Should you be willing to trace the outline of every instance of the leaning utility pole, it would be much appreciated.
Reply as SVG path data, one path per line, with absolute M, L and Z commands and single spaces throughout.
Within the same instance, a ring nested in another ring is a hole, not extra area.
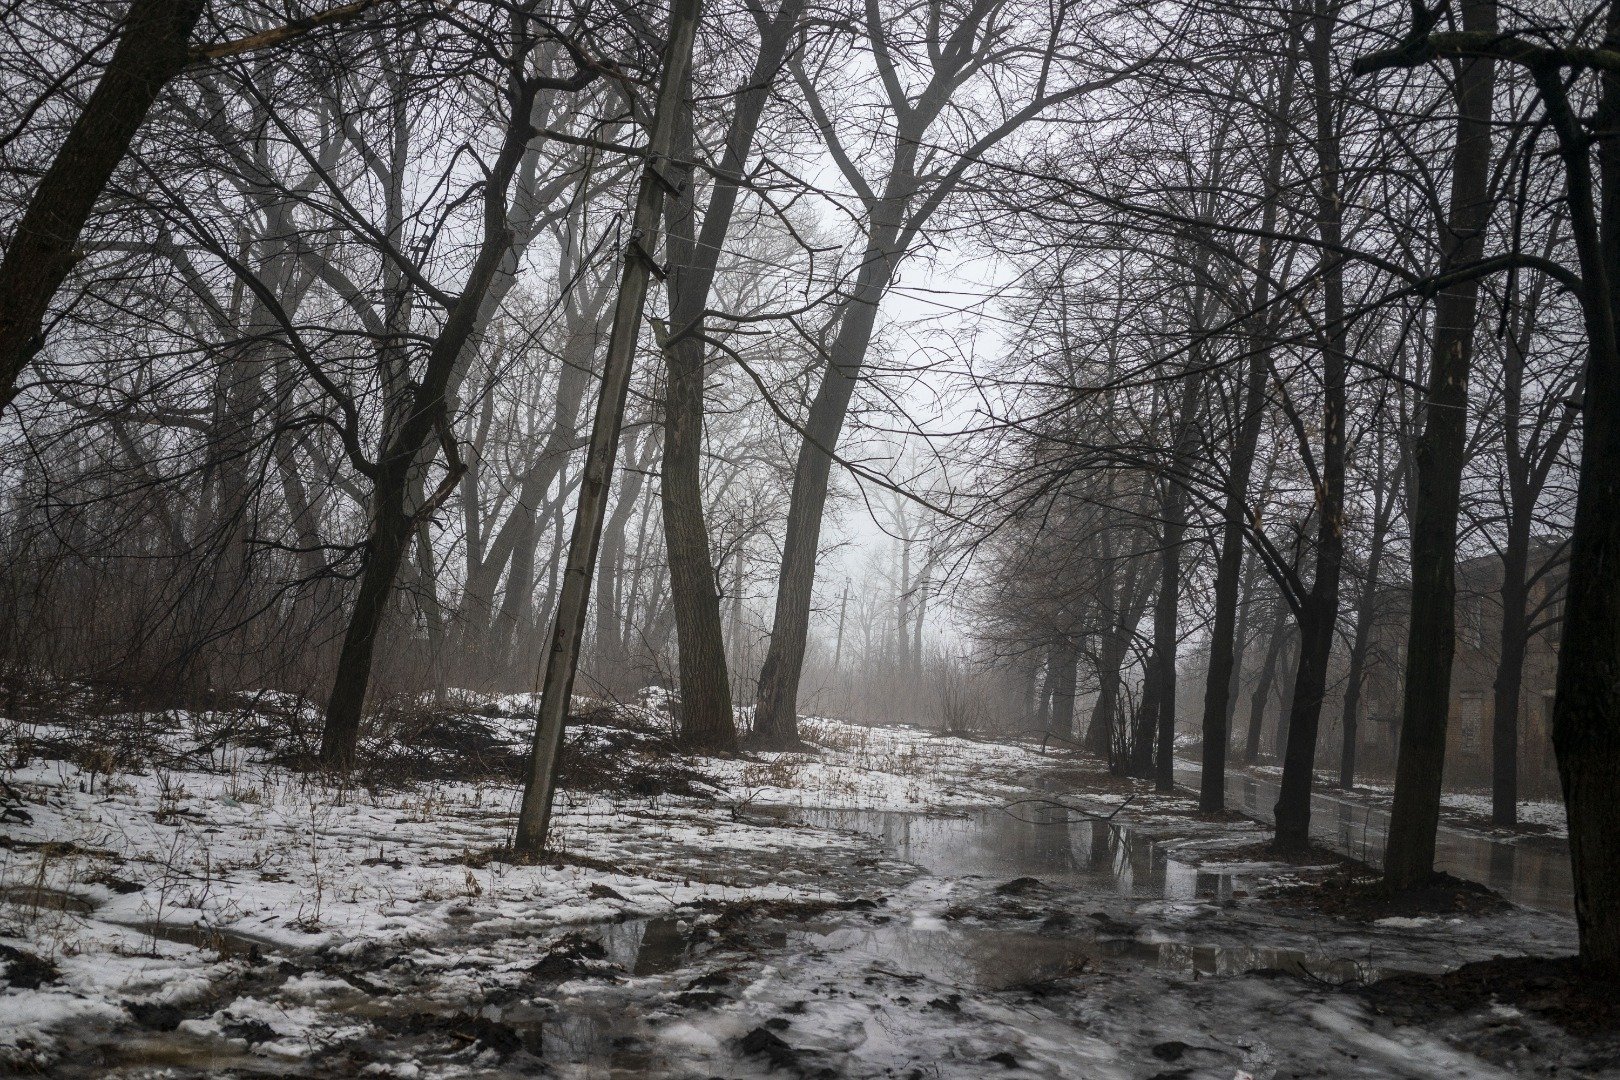
M 844 635 L 849 589 L 849 583 L 847 579 L 840 606 L 835 645 L 835 654 L 833 662 L 833 670 L 835 675 L 839 672 L 841 664 L 842 643 Z
M 650 271 L 657 269 L 654 259 L 665 198 L 673 186 L 664 173 L 690 69 L 701 0 L 671 0 L 670 19 L 663 55 L 661 81 L 629 238 L 624 248 L 624 267 L 602 377 L 602 383 L 577 502 L 574 525 L 544 671 L 541 703 L 514 845 L 518 853 L 534 855 L 544 851 L 554 793 L 556 772 L 579 654 L 606 506 L 621 431 L 634 352 L 642 321 Z

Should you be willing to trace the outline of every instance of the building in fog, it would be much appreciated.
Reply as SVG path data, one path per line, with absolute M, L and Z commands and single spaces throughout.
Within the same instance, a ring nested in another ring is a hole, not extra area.
M 1457 637 L 1452 679 L 1445 780 L 1447 789 L 1482 789 L 1490 787 L 1496 682 L 1502 630 L 1501 606 L 1502 560 L 1494 554 L 1460 562 L 1457 573 Z M 1527 602 L 1531 632 L 1526 645 L 1519 708 L 1519 792 L 1522 797 L 1551 797 L 1559 790 L 1550 732 L 1566 569 L 1564 544 L 1550 538 L 1532 543 L 1529 561 L 1531 581 Z M 1358 774 L 1371 779 L 1393 777 L 1398 742 L 1405 640 L 1404 619 L 1382 629 L 1380 646 L 1395 662 L 1376 666 L 1366 677 L 1365 712 L 1358 731 Z M 1404 611 L 1407 603 L 1404 590 L 1390 602 Z

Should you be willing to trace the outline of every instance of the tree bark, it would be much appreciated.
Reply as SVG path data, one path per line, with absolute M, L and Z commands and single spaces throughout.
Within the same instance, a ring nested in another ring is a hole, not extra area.
M 1318 521 L 1312 587 L 1299 603 L 1299 657 L 1288 718 L 1287 737 L 1279 795 L 1274 811 L 1277 849 L 1287 853 L 1307 851 L 1317 735 L 1337 617 L 1344 542 L 1343 531 L 1345 469 L 1347 346 L 1343 259 L 1337 252 L 1342 243 L 1342 202 L 1339 136 L 1335 116 L 1336 96 L 1332 68 L 1332 34 L 1337 14 L 1331 0 L 1317 0 L 1309 49 L 1316 119 L 1319 233 L 1324 244 L 1322 279 L 1323 308 L 1321 457 L 1316 510 Z
M 204 0 L 132 0 L 118 43 L 99 82 L 30 199 L 0 263 L 0 411 L 15 398 L 17 378 L 43 345 L 43 324 L 52 299 L 78 260 L 75 250 L 86 221 L 162 89 L 189 64 L 189 39 L 205 5 Z
M 1582 448 L 1552 731 L 1568 822 L 1582 973 L 1598 979 L 1620 982 L 1620 801 L 1614 798 L 1614 778 L 1620 774 L 1620 573 L 1620 437 L 1620 299 L 1614 292 L 1620 271 L 1620 76 L 1605 71 L 1593 120 L 1601 186 L 1595 192 L 1589 159 L 1592 142 L 1567 96 L 1560 71 L 1541 68 L 1531 70 L 1557 139 L 1566 177 L 1566 201 L 1583 283 L 1580 296 L 1589 349 L 1582 406 Z M 1620 6 L 1609 7 L 1604 44 L 1609 49 L 1620 47 Z
M 1275 232 L 1281 194 L 1281 179 L 1287 136 L 1287 120 L 1295 75 L 1293 31 L 1280 69 L 1264 178 L 1266 195 L 1255 267 L 1255 278 L 1245 336 L 1250 354 L 1248 369 L 1238 402 L 1237 420 L 1223 495 L 1221 543 L 1213 588 L 1213 619 L 1202 723 L 1200 808 L 1209 813 L 1225 807 L 1225 772 L 1240 655 L 1237 615 L 1249 483 L 1265 415 L 1265 385 L 1271 369 L 1270 348 L 1271 335 L 1270 288 L 1276 250 L 1269 234 Z
M 738 178 L 744 169 L 772 83 L 789 46 L 804 0 L 785 0 L 770 22 L 755 14 L 761 30 L 758 58 L 737 99 L 718 175 L 703 220 L 700 236 L 696 235 L 694 198 L 690 188 L 668 204 L 670 272 L 667 280 L 673 341 L 663 349 L 668 374 L 664 404 L 664 452 L 660 496 L 679 654 L 683 741 L 696 750 L 735 751 L 737 743 L 716 578 L 704 513 L 701 474 L 704 415 L 705 354 L 704 313 L 739 193 Z M 691 156 L 690 108 L 677 134 L 676 157 Z
M 1247 767 L 1258 763 L 1265 709 L 1272 694 L 1277 668 L 1286 640 L 1286 625 L 1287 607 L 1278 599 L 1277 608 L 1267 646 L 1266 657 L 1251 696 L 1249 720 L 1245 735 L 1243 762 Z
M 1471 278 L 1441 290 L 1436 299 L 1424 426 L 1413 452 L 1417 495 L 1411 510 L 1411 597 L 1402 718 L 1393 805 L 1384 862 L 1385 882 L 1392 888 L 1407 888 L 1432 876 L 1444 765 L 1455 639 L 1455 564 L 1462 472 L 1464 466 L 1468 392 L 1478 299 L 1478 280 Z M 1495 78 L 1495 61 L 1481 58 L 1459 62 L 1455 95 L 1458 108 L 1448 218 L 1442 233 L 1442 265 L 1448 269 L 1478 261 L 1483 256 L 1490 211 L 1491 120 Z M 1491 34 L 1497 28 L 1496 0 L 1466 0 L 1460 7 L 1465 31 Z
M 760 675 L 752 742 L 762 748 L 790 748 L 798 745 L 796 705 L 808 635 L 817 556 L 832 462 L 829 452 L 835 448 L 865 358 L 882 298 L 899 254 L 895 247 L 899 221 L 892 219 L 875 227 L 852 296 L 827 359 L 827 365 L 809 412 L 795 468 L 770 642 Z M 897 213 L 899 207 L 889 207 L 889 215 Z
M 444 441 L 449 439 L 446 393 L 458 361 L 475 331 L 481 301 L 500 268 L 509 243 L 507 193 L 528 144 L 527 116 L 536 90 L 530 83 L 513 96 L 513 113 L 484 191 L 483 234 L 462 290 L 446 312 L 445 321 L 433 343 L 419 383 L 414 384 L 373 468 L 372 517 L 363 554 L 360 588 L 341 651 L 334 686 L 327 705 L 320 757 L 322 767 L 347 771 L 352 765 L 370 678 L 377 637 L 419 507 L 412 505 L 418 456 L 436 428 Z
M 1066 635 L 1054 644 L 1051 653 L 1052 662 L 1051 685 L 1052 710 L 1050 730 L 1066 738 L 1072 738 L 1074 730 L 1077 652 L 1074 639 Z

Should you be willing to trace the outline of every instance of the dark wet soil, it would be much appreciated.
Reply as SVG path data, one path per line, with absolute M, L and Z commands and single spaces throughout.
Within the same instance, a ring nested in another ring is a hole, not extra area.
M 1360 991 L 1376 1011 L 1397 1021 L 1409 1023 L 1432 1021 L 1437 1012 L 1472 1013 L 1496 1007 L 1527 1012 L 1581 1038 L 1603 1040 L 1613 1052 L 1606 1065 L 1620 1065 L 1620 984 L 1583 977 L 1575 957 L 1504 957 L 1470 964 L 1443 974 L 1400 974 L 1372 983 Z
M 1469 1032 L 1469 1043 L 1486 1059 L 1529 1072 L 1542 1072 L 1553 1057 L 1566 1058 L 1582 1077 L 1613 1077 L 1620 1074 L 1620 985 L 1583 978 L 1574 957 L 1500 957 L 1466 965 L 1444 975 L 1396 975 L 1358 990 L 1372 1010 L 1400 1025 L 1434 1025 L 1442 1022 Z
M 1324 914 L 1366 922 L 1387 918 L 1467 915 L 1474 916 L 1495 914 L 1512 909 L 1510 903 L 1485 885 L 1437 872 L 1421 884 L 1406 889 L 1390 890 L 1372 868 L 1343 859 L 1347 867 L 1320 880 L 1284 889 L 1274 894 L 1274 900 L 1282 904 L 1307 908 Z

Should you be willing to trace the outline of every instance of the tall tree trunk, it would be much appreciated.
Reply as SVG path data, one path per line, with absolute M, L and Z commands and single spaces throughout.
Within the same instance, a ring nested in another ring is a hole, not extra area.
M 371 519 L 363 554 L 360 588 L 341 651 L 334 686 L 327 705 L 320 758 L 323 768 L 346 770 L 351 768 L 370 678 L 377 637 L 414 522 L 423 509 L 414 498 L 419 455 L 436 429 L 448 449 L 450 438 L 446 393 L 458 362 L 477 327 L 480 306 L 505 257 L 509 241 L 507 198 L 510 184 L 526 150 L 535 85 L 524 81 L 514 93 L 504 140 L 484 188 L 482 236 L 463 288 L 446 312 L 445 321 L 431 347 L 419 383 L 413 382 L 374 466 Z
M 1620 585 L 1620 427 L 1620 298 L 1614 291 L 1620 282 L 1620 75 L 1606 71 L 1600 76 L 1601 92 L 1593 119 L 1601 187 L 1594 193 L 1588 134 L 1567 96 L 1560 70 L 1541 68 L 1531 70 L 1558 141 L 1566 176 L 1566 200 L 1583 283 L 1580 296 L 1589 349 L 1582 406 L 1582 446 L 1552 731 L 1568 821 L 1581 967 L 1591 977 L 1620 982 L 1620 801 L 1614 798 L 1614 778 L 1620 774 Z M 1620 49 L 1620 5 L 1609 6 L 1603 46 Z
M 701 478 L 706 375 L 705 350 L 699 327 L 663 351 L 667 373 L 664 402 L 663 457 L 659 492 L 678 648 L 681 741 L 695 750 L 733 752 L 737 744 L 716 579 L 704 510 Z M 709 274 L 692 265 L 699 248 L 694 239 L 692 192 L 690 183 L 679 197 L 669 200 L 667 216 L 671 270 L 667 280 L 672 325 L 682 329 L 700 315 L 707 298 L 716 246 L 709 250 Z M 675 153 L 682 158 L 691 156 L 690 115 L 686 117 Z
M 832 462 L 829 452 L 836 446 L 875 325 L 879 304 L 898 253 L 893 249 L 893 227 L 870 243 L 854 294 L 829 355 L 824 376 L 813 399 L 795 467 L 770 642 L 760 675 L 752 740 L 759 747 L 789 748 L 798 744 L 796 705 L 807 640 L 819 543 Z
M 1455 565 L 1461 482 L 1464 464 L 1469 381 L 1478 297 L 1477 279 L 1471 278 L 1443 289 L 1437 296 L 1423 429 L 1413 450 L 1417 497 L 1411 509 L 1411 598 L 1402 719 L 1393 805 L 1384 862 L 1385 881 L 1392 888 L 1407 888 L 1432 875 L 1442 786 L 1455 640 Z M 1463 61 L 1457 66 L 1457 116 L 1448 219 L 1442 233 L 1442 265 L 1448 269 L 1476 262 L 1483 256 L 1490 211 L 1491 122 L 1495 77 L 1495 61 L 1483 58 Z M 1463 0 L 1460 13 L 1465 31 L 1486 34 L 1496 32 L 1496 0 Z
M 796 705 L 808 636 L 816 566 L 832 459 L 857 382 L 861 377 L 882 299 L 903 253 L 900 240 L 908 207 L 916 191 L 916 168 L 928 120 L 915 110 L 900 122 L 894 141 L 894 154 L 881 195 L 872 202 L 866 241 L 852 291 L 842 306 L 838 330 L 825 358 L 826 366 L 809 409 L 796 462 L 778 581 L 772 632 L 759 680 L 752 742 L 762 747 L 790 747 L 798 745 Z
M 679 654 L 683 741 L 696 749 L 732 751 L 737 743 L 716 578 L 705 519 L 701 484 L 705 367 L 704 311 L 737 201 L 739 184 L 769 92 L 791 41 L 804 0 L 784 0 L 769 22 L 757 11 L 760 44 L 755 66 L 737 98 L 720 167 L 699 235 L 695 234 L 693 194 L 690 187 L 668 206 L 670 269 L 668 281 L 672 342 L 663 349 L 668 374 L 664 411 L 664 453 L 660 496 Z M 692 137 L 689 107 L 677 135 L 677 157 L 690 157 Z
M 1074 639 L 1066 635 L 1053 644 L 1051 655 L 1052 668 L 1050 680 L 1052 704 L 1052 715 L 1049 729 L 1065 738 L 1072 738 L 1074 730 L 1077 652 Z
M 1245 321 L 1248 368 L 1237 402 L 1236 423 L 1223 496 L 1221 540 L 1213 589 L 1213 619 L 1202 723 L 1200 808 L 1209 813 L 1225 807 L 1225 772 L 1242 646 L 1237 617 L 1249 483 L 1266 410 L 1265 387 L 1271 368 L 1270 350 L 1273 319 L 1268 309 L 1275 248 L 1270 235 L 1275 231 L 1281 195 L 1281 179 L 1295 75 L 1295 35 L 1291 28 L 1277 83 L 1264 179 L 1266 193 L 1249 315 Z
M 160 92 L 190 62 L 189 40 L 205 5 L 205 0 L 132 0 L 118 42 L 101 78 L 32 195 L 0 262 L 0 411 L 15 397 L 17 378 L 43 345 L 43 323 L 53 297 L 78 260 L 76 249 L 84 225 Z
M 1347 349 L 1342 256 L 1336 254 L 1342 243 L 1342 199 L 1339 136 L 1336 126 L 1331 38 L 1337 14 L 1331 0 L 1317 0 L 1309 48 L 1316 118 L 1319 232 L 1323 243 L 1322 415 L 1320 477 L 1316 494 L 1318 523 L 1312 587 L 1299 604 L 1299 656 L 1288 720 L 1288 736 L 1278 800 L 1274 812 L 1277 848 L 1285 852 L 1302 852 L 1308 848 L 1311 799 L 1318 728 L 1338 612 L 1343 550 Z

